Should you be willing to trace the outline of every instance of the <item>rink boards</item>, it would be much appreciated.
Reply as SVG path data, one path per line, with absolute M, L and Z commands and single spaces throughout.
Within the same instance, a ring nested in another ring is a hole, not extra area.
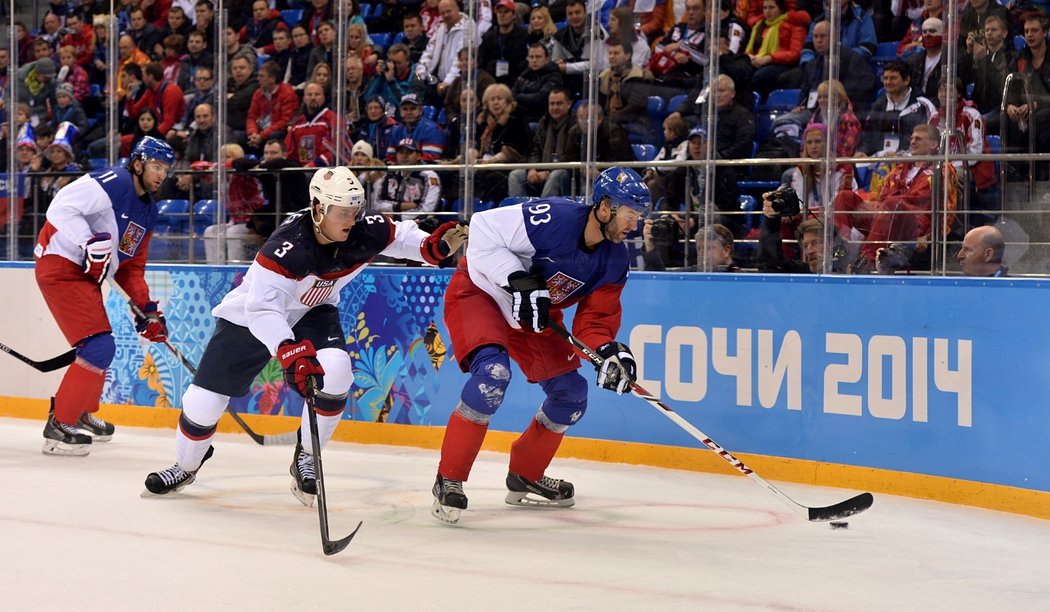
M 619 341 L 629 343 L 638 359 L 640 384 L 705 433 L 770 478 L 940 499 L 1050 518 L 1049 413 L 1045 350 L 1050 346 L 1050 329 L 1044 319 L 1047 282 L 1023 279 L 882 278 L 634 273 L 623 295 L 624 315 Z M 433 269 L 369 268 L 343 291 L 340 309 L 349 351 L 355 363 L 355 386 L 338 439 L 435 447 L 466 378 L 455 363 L 443 321 L 441 295 L 450 273 Z M 586 417 L 572 429 L 561 455 L 699 470 L 725 470 L 723 462 L 639 398 L 594 389 Z M 119 423 L 172 426 L 190 376 L 163 346 L 141 344 L 118 296 L 106 298 L 118 348 L 103 397 L 107 410 Z M 209 311 L 241 278 L 245 268 L 155 265 L 150 267 L 147 279 L 167 318 L 172 342 L 197 364 L 215 324 Z M 40 361 L 68 350 L 38 295 L 29 265 L 8 264 L 0 270 L 5 286 L 24 299 L 8 299 L 0 341 Z M 263 431 L 287 431 L 301 412 L 301 400 L 286 389 L 275 361 L 258 376 L 250 394 L 231 403 Z M 52 393 L 62 372 L 42 375 L 5 356 L 0 381 L 0 413 L 35 417 L 47 404 L 20 398 L 45 398 Z M 516 371 L 505 403 L 493 420 L 487 448 L 506 450 L 515 434 L 526 425 L 544 398 Z M 593 367 L 580 369 L 593 385 Z

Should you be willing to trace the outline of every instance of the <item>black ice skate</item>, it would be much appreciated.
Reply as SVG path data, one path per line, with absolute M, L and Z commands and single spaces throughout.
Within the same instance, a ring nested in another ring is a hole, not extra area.
M 302 504 L 308 507 L 312 506 L 317 493 L 315 466 L 313 455 L 305 453 L 301 444 L 297 444 L 290 469 L 293 480 L 291 487 L 291 492 Z
M 532 481 L 514 473 L 508 473 L 506 480 L 506 485 L 509 491 L 505 499 L 506 504 L 522 506 L 559 507 L 570 507 L 574 505 L 574 488 L 571 482 L 544 476 L 538 481 Z
M 463 491 L 462 481 L 447 479 L 438 474 L 432 490 L 435 499 L 432 508 L 432 515 L 439 520 L 451 524 L 456 524 L 460 517 L 461 511 L 467 508 L 469 502 Z
M 91 448 L 92 438 L 88 435 L 81 432 L 73 426 L 55 421 L 54 414 L 50 413 L 43 432 L 44 442 L 42 449 L 43 454 L 66 456 L 85 456 L 89 454 Z
M 115 429 L 113 425 L 89 413 L 83 413 L 77 423 L 77 427 L 91 435 L 94 442 L 105 442 L 111 440 Z
M 157 472 L 150 473 L 145 480 L 146 490 L 140 495 L 144 497 L 159 496 L 177 493 L 187 486 L 195 481 L 196 473 L 200 470 L 186 471 L 176 463 L 170 468 Z M 201 462 L 201 467 L 213 454 L 214 448 L 210 445 Z

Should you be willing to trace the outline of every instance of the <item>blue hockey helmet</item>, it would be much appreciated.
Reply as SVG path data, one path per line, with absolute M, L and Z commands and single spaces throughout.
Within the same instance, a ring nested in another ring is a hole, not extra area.
M 152 136 L 144 136 L 136 145 L 131 153 L 130 159 L 141 159 L 144 163 L 149 160 L 153 159 L 173 167 L 175 163 L 175 154 L 172 148 L 167 142 Z
M 613 211 L 620 206 L 627 206 L 635 210 L 645 217 L 651 213 L 652 203 L 650 192 L 643 179 L 634 169 L 614 166 L 603 171 L 595 181 L 592 198 L 594 207 L 598 207 L 604 198 L 610 198 Z

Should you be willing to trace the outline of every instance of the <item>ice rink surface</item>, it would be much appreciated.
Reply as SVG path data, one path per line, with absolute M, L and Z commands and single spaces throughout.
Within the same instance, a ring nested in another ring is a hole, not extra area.
M 800 520 L 763 489 L 744 478 L 556 458 L 551 474 L 575 482 L 578 504 L 572 509 L 520 509 L 504 504 L 506 455 L 482 452 L 466 487 L 471 504 L 457 527 L 438 523 L 429 513 L 437 453 L 425 450 L 333 443 L 324 454 L 332 537 L 344 537 L 362 519 L 364 525 L 348 549 L 332 558 L 322 555 L 316 509 L 304 507 L 289 494 L 291 447 L 258 447 L 243 435 L 217 435 L 215 456 L 201 470 L 198 481 L 173 498 L 140 499 L 145 474 L 174 463 L 173 432 L 119 427 L 113 442 L 98 444 L 87 458 L 50 457 L 40 453 L 42 423 L 0 418 L 0 610 L 196 611 L 201 610 L 832 610 L 1050 610 L 1050 521 L 877 494 L 873 508 L 851 519 L 848 531 Z M 787 494 L 804 505 L 828 505 L 857 493 L 778 482 Z

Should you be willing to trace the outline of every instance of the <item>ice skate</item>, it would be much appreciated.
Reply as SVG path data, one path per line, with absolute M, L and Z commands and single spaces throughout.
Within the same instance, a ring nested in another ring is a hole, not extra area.
M 157 472 L 150 473 L 145 480 L 146 489 L 140 496 L 145 497 L 169 495 L 176 493 L 195 481 L 196 473 L 200 470 L 186 471 L 177 463 L 170 468 Z M 214 448 L 210 445 L 201 462 L 201 467 L 213 454 Z
M 460 517 L 461 511 L 467 508 L 469 502 L 463 491 L 462 481 L 447 479 L 438 474 L 432 491 L 435 499 L 432 508 L 432 515 L 439 520 L 451 524 L 456 524 Z
M 92 440 L 91 436 L 81 432 L 73 426 L 62 423 L 56 421 L 52 413 L 50 413 L 43 432 L 44 442 L 42 449 L 43 454 L 66 456 L 85 456 L 90 453 Z
M 301 444 L 297 444 L 290 469 L 293 480 L 291 487 L 291 492 L 302 504 L 308 507 L 312 506 L 317 493 L 316 478 L 313 455 L 305 453 Z
M 83 413 L 77 423 L 78 428 L 88 433 L 92 437 L 94 442 L 105 442 L 111 440 L 115 429 L 114 425 L 96 417 L 90 413 Z
M 570 507 L 574 505 L 574 488 L 571 482 L 544 476 L 538 481 L 531 481 L 517 474 L 509 473 L 506 479 L 506 485 L 509 491 L 505 499 L 506 504 L 522 506 L 559 507 Z

